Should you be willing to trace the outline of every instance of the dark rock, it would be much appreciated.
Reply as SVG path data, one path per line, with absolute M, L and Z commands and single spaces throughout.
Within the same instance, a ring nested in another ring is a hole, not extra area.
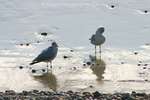
M 39 93 L 39 90 L 33 90 L 33 93 Z
M 131 95 L 135 97 L 136 96 L 136 92 L 134 91 L 132 91 Z
M 23 69 L 23 66 L 19 66 L 19 69 Z
M 95 87 L 91 85 L 89 87 L 91 88 Z
M 15 91 L 11 90 L 6 90 L 5 93 L 7 95 L 15 95 L 16 94 Z
M 130 95 L 129 93 L 126 93 L 122 94 L 121 100 L 134 100 Z
M 21 46 L 23 46 L 22 42 L 20 45 Z
M 93 93 L 94 98 L 99 98 L 102 94 L 97 91 Z
M 78 68 L 74 67 L 73 66 L 73 70 L 76 70 Z
M 45 32 L 42 32 L 41 35 L 43 36 L 47 36 L 49 34 Z
M 146 93 L 136 93 L 136 97 L 137 96 L 145 97 L 146 95 Z
M 111 4 L 111 8 L 114 8 L 116 6 L 112 5 Z
M 22 95 L 26 96 L 30 94 L 26 91 L 22 91 Z
M 149 64 L 144 64 L 144 66 L 147 66 Z
M 139 52 L 134 52 L 135 55 L 139 54 L 137 53 Z
M 37 41 L 37 43 L 40 43 L 40 41 Z
M 42 72 L 45 72 L 47 70 L 43 69 L 42 68 Z
M 32 73 L 36 73 L 36 70 L 32 69 Z
M 86 64 L 83 64 L 83 66 L 86 66 Z
M 63 58 L 65 59 L 69 58 L 69 57 L 64 55 Z
M 141 66 L 141 64 L 137 64 L 137 66 Z
M 121 64 L 124 64 L 124 62 L 121 62 Z
M 143 69 L 146 69 L 146 67 L 143 67 Z
M 88 62 L 85 64 L 90 65 L 91 65 L 91 62 Z
M 72 92 L 74 91 L 69 90 L 71 91 L 67 91 L 67 95 L 68 93 L 69 95 L 74 93 Z
M 70 52 L 74 52 L 74 50 L 70 50 Z
M 29 46 L 30 44 L 31 43 L 26 43 L 26 46 Z
M 144 10 L 144 13 L 148 13 L 148 11 L 146 10 Z

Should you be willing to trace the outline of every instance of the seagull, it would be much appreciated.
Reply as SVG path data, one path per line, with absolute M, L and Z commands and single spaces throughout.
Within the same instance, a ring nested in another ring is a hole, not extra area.
M 103 34 L 105 30 L 104 27 L 99 27 L 101 28 L 98 28 L 95 34 L 94 33 L 90 39 L 91 40 L 91 44 L 95 45 L 95 60 L 96 58 L 96 46 L 99 46 L 100 58 L 101 60 L 101 46 L 105 41 L 105 36 L 104 38 Z
M 56 42 L 52 42 L 52 46 L 49 47 L 41 52 L 30 64 L 31 65 L 42 62 L 46 62 L 47 64 L 47 71 L 49 67 L 48 63 L 50 63 L 50 67 L 52 70 L 52 60 L 54 60 L 54 59 L 57 55 L 58 50 L 58 46 Z

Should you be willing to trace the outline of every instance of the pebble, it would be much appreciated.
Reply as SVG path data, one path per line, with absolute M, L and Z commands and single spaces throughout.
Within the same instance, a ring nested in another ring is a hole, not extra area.
M 47 36 L 49 34 L 45 32 L 42 32 L 41 35 L 43 36 Z
M 91 65 L 91 62 L 86 62 L 86 63 L 88 66 Z
M 69 57 L 64 55 L 63 58 L 65 59 L 69 58 Z
M 119 93 L 109 94 L 109 93 L 107 94 L 101 93 L 98 91 L 92 92 L 94 93 L 88 92 L 73 92 L 72 90 L 65 92 L 58 92 L 42 91 L 37 90 L 27 91 L 23 91 L 20 93 L 16 93 L 15 91 L 11 90 L 7 90 L 4 92 L 0 92 L 0 100 L 150 100 L 150 94 L 142 93 L 137 93 L 134 91 L 131 92 L 133 93 Z

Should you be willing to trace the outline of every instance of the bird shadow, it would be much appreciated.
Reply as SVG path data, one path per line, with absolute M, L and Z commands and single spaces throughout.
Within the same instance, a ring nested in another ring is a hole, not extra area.
M 106 66 L 105 62 L 101 59 L 99 59 L 95 61 L 94 64 L 93 63 L 90 67 L 93 72 L 93 75 L 94 73 L 97 77 L 97 79 L 96 80 L 100 82 L 104 79 L 104 76 L 103 76 L 105 72 Z
M 51 73 L 47 73 L 41 76 L 33 76 L 33 78 L 41 83 L 45 86 L 48 87 L 54 91 L 57 91 L 57 86 L 58 86 L 57 84 L 57 80 L 55 75 Z

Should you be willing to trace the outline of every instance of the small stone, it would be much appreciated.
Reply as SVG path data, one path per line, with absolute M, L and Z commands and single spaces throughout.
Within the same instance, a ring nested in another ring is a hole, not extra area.
M 148 13 L 148 11 L 146 10 L 144 10 L 144 13 Z
M 137 64 L 137 66 L 141 66 L 141 64 Z
M 135 55 L 139 54 L 137 53 L 139 52 L 134 52 Z
M 132 91 L 131 95 L 135 97 L 136 96 L 136 92 L 134 91 Z
M 38 93 L 40 91 L 37 90 L 33 90 L 33 93 Z
M 37 41 L 37 43 L 40 43 L 40 41 Z
M 97 91 L 93 93 L 94 98 L 98 98 L 102 95 Z
M 144 64 L 144 66 L 147 66 L 149 64 Z
M 45 32 L 42 32 L 41 35 L 43 36 L 47 36 L 49 34 Z
M 90 65 L 91 65 L 91 62 L 88 62 L 85 64 Z
M 83 66 L 86 66 L 86 64 L 83 64 Z
M 65 59 L 69 57 L 64 55 L 63 58 Z
M 70 52 L 74 52 L 74 50 L 70 50 Z
M 146 67 L 143 67 L 143 69 L 146 69 Z
M 136 93 L 136 96 L 145 97 L 147 95 L 144 93 Z
M 23 66 L 19 66 L 20 69 L 23 69 Z
M 91 88 L 95 87 L 91 85 L 89 87 Z
M 73 66 L 73 70 L 76 70 L 78 68 L 74 67 Z
M 121 62 L 121 64 L 124 64 L 124 62 Z
M 11 90 L 6 90 L 5 93 L 7 95 L 15 95 L 16 94 L 15 91 Z
M 114 8 L 116 6 L 112 5 L 111 4 L 111 8 Z
M 31 44 L 27 43 L 26 42 L 26 46 L 29 46 Z
M 22 42 L 20 45 L 21 46 L 23 46 Z
M 121 100 L 133 100 L 129 93 L 125 93 L 123 94 L 122 95 Z
M 32 73 L 36 73 L 36 70 L 32 69 Z
M 42 69 L 43 72 L 45 72 L 45 69 Z
M 30 94 L 26 91 L 22 91 L 22 94 L 26 96 L 26 95 Z

